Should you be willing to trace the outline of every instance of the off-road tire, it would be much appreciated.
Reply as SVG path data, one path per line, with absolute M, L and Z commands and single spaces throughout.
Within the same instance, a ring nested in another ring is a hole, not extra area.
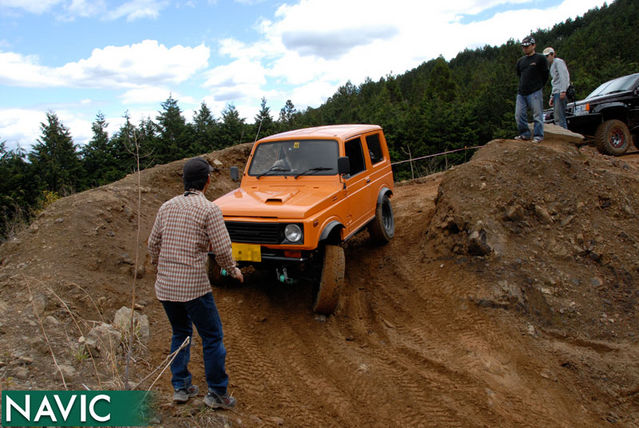
M 313 307 L 313 311 L 320 314 L 329 315 L 334 312 L 338 304 L 340 292 L 344 282 L 345 266 L 345 259 L 344 250 L 341 246 L 333 245 L 325 245 L 324 249 L 323 262 L 319 286 Z
M 631 136 L 628 128 L 626 124 L 619 120 L 607 120 L 599 125 L 595 134 L 595 143 L 599 151 L 605 154 L 617 156 L 624 154 L 629 148 L 631 141 Z
M 395 226 L 394 221 L 393 212 L 389 197 L 385 195 L 382 199 L 381 203 L 377 204 L 375 217 L 369 225 L 369 232 L 372 239 L 375 243 L 384 244 L 388 242 L 393 238 Z
M 209 280 L 212 286 L 217 287 L 225 287 L 230 285 L 231 281 L 229 277 L 221 275 L 221 267 L 217 263 L 213 255 L 209 254 L 208 257 L 208 261 L 207 272 Z

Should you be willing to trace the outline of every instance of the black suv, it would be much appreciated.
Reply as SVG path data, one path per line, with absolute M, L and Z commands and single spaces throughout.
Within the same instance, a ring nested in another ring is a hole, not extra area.
M 566 114 L 568 129 L 593 139 L 599 151 L 605 154 L 618 156 L 626 153 L 634 137 L 634 143 L 639 149 L 639 72 L 617 78 L 604 83 L 582 100 L 568 103 Z M 552 110 L 545 110 L 545 123 L 553 122 Z

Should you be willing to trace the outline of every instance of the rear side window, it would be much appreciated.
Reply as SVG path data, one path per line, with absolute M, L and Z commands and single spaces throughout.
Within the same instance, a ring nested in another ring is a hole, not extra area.
M 365 170 L 365 165 L 362 148 L 361 142 L 362 141 L 358 138 L 345 142 L 345 151 L 346 155 L 349 159 L 350 167 L 350 175 L 353 176 Z
M 380 142 L 380 138 L 379 134 L 374 134 L 366 136 L 366 144 L 368 148 L 371 161 L 372 165 L 373 164 L 377 163 L 383 160 L 383 156 Z

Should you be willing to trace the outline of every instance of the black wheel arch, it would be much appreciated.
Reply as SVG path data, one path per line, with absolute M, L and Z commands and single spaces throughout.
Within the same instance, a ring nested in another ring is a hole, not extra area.
M 341 235 L 341 231 L 344 227 L 343 224 L 336 220 L 332 220 L 324 228 L 321 234 L 319 239 L 320 243 L 332 245 L 338 245 L 342 242 Z
M 377 203 L 378 205 L 382 203 L 383 201 L 384 196 L 388 196 L 390 199 L 393 193 L 389 188 L 385 187 L 381 188 L 383 189 L 380 189 L 377 200 Z

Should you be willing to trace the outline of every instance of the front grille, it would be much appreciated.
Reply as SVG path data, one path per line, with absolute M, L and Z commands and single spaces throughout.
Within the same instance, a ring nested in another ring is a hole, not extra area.
M 225 223 L 232 242 L 245 243 L 272 244 L 280 244 L 283 240 L 283 234 L 282 225 L 278 223 L 262 223 L 244 222 L 226 221 Z

